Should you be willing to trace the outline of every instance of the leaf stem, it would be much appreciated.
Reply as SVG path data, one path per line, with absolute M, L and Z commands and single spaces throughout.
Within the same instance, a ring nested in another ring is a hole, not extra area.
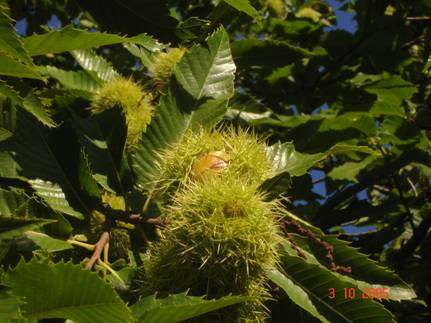
M 98 264 L 108 271 L 117 279 L 125 286 L 126 285 L 122 278 L 117 274 L 115 270 L 114 270 L 107 264 L 99 259 L 97 261 Z
M 70 239 L 71 240 L 67 240 L 67 242 L 73 245 L 78 246 L 79 246 L 86 249 L 90 251 L 93 251 L 95 247 L 95 245 L 89 244 L 82 242 Z

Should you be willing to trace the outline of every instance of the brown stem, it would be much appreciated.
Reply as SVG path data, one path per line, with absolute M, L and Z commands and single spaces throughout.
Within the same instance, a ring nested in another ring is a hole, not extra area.
M 407 20 L 413 21 L 424 20 L 431 20 L 431 17 L 425 16 L 421 16 L 423 17 L 407 17 Z
M 93 253 L 91 257 L 86 264 L 85 268 L 87 269 L 91 269 L 94 265 L 100 258 L 102 251 L 103 251 L 106 244 L 109 243 L 110 236 L 108 232 L 103 232 L 95 246 Z
M 136 224 L 148 225 L 164 226 L 167 224 L 166 221 L 159 218 L 144 218 L 139 214 L 131 214 L 125 211 L 117 210 L 107 207 L 105 207 L 103 212 L 109 217 L 116 220 L 122 221 L 127 223 Z

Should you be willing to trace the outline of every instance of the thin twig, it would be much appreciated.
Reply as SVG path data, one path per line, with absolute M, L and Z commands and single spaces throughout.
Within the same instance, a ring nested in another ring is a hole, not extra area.
M 409 177 L 406 177 L 406 178 L 410 185 L 414 193 L 415 197 L 418 197 L 418 193 L 416 188 L 415 186 Z
M 145 213 L 148 209 L 150 202 L 151 199 L 154 191 L 154 188 L 150 190 L 146 200 L 143 207 L 143 213 Z
M 407 17 L 406 19 L 410 21 L 416 21 L 427 20 L 431 20 L 431 17 L 427 16 L 421 16 L 423 17 L 418 16 L 416 17 Z
M 419 36 L 418 37 L 413 39 L 413 40 L 407 42 L 400 47 L 403 49 L 410 47 L 410 46 L 415 44 L 419 41 L 423 39 L 426 36 L 423 34 Z
M 394 174 L 394 175 L 392 178 L 396 188 L 399 194 L 400 199 L 405 209 L 406 214 L 411 226 L 413 230 L 415 230 L 415 226 L 413 222 L 413 215 L 408 204 L 408 202 L 404 195 L 404 194 L 401 187 L 401 183 L 400 183 L 398 178 L 398 174 Z
M 163 220 L 159 218 L 144 218 L 139 214 L 129 214 L 131 213 L 125 211 L 117 210 L 107 207 L 102 211 L 108 216 L 108 217 L 117 220 L 132 224 L 152 225 L 161 226 L 165 226 L 167 223 Z
M 99 240 L 95 245 L 94 252 L 93 250 L 93 254 L 91 257 L 88 261 L 85 267 L 87 269 L 91 269 L 94 265 L 100 258 L 100 256 L 105 246 L 109 241 L 110 237 L 108 232 L 103 232 Z

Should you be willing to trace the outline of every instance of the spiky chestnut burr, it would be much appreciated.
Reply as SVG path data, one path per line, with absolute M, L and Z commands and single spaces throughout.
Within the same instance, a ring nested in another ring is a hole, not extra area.
M 155 184 L 158 193 L 174 192 L 191 181 L 202 180 L 213 175 L 228 174 L 241 179 L 242 183 L 259 184 L 273 175 L 271 165 L 268 160 L 264 141 L 253 133 L 242 130 L 236 130 L 232 128 L 208 130 L 204 129 L 187 132 L 181 141 L 162 151 L 159 155 L 159 171 L 160 175 Z
M 276 249 L 278 234 L 275 215 L 279 207 L 277 201 L 265 201 L 264 196 L 257 192 L 255 185 L 246 184 L 234 175 L 223 173 L 222 175 L 209 177 L 203 182 L 191 182 L 175 195 L 172 206 L 166 209 L 165 216 L 170 223 L 161 233 L 160 240 L 150 244 L 148 252 L 149 258 L 144 270 L 145 283 L 142 291 L 150 293 L 157 292 L 161 295 L 189 290 L 191 295 L 206 295 L 210 298 L 218 298 L 229 294 L 248 295 L 253 301 L 211 314 L 204 321 L 235 322 L 246 319 L 261 321 L 265 316 L 265 309 L 263 303 L 269 295 L 266 286 L 265 271 L 277 264 L 278 260 Z
M 127 79 L 122 77 L 119 77 L 114 80 L 103 85 L 93 97 L 91 104 L 91 111 L 95 114 L 100 113 L 108 109 L 119 108 L 125 116 L 127 127 L 126 147 L 131 147 L 135 145 L 151 120 L 154 109 L 151 103 L 151 95 L 145 92 L 140 85 L 136 83 L 131 79 Z

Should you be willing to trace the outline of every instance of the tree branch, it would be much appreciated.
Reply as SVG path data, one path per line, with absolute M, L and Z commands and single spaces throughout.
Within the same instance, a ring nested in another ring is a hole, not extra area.
M 143 218 L 141 214 L 130 214 L 129 212 L 120 210 L 112 209 L 109 205 L 104 205 L 102 209 L 99 210 L 101 213 L 112 219 L 121 221 L 132 224 L 152 225 L 159 226 L 164 226 L 167 224 L 166 221 L 159 218 Z

